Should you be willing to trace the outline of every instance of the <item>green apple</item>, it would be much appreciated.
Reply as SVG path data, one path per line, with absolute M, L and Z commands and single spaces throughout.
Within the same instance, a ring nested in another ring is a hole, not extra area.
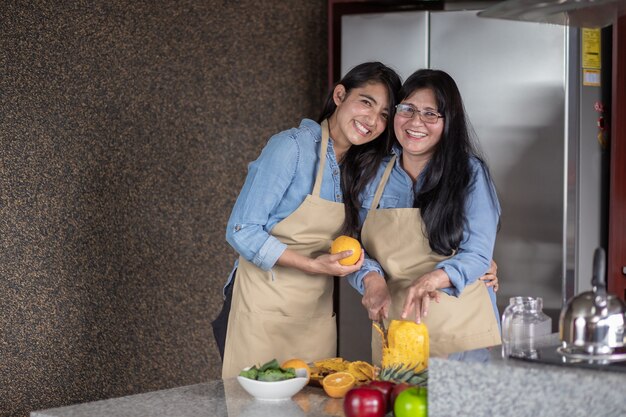
M 423 387 L 412 387 L 404 390 L 398 395 L 394 403 L 393 408 L 395 417 L 427 417 L 428 413 L 428 406 L 427 389 Z

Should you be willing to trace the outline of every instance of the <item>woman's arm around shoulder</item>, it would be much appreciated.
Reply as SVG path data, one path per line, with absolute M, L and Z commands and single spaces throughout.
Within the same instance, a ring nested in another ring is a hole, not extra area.
M 470 183 L 466 203 L 466 224 L 460 246 L 457 252 L 453 257 L 438 264 L 437 268 L 443 269 L 448 276 L 454 288 L 452 292 L 458 296 L 465 286 L 472 283 L 484 274 L 490 268 L 500 216 L 500 207 L 494 186 L 485 164 L 476 158 L 472 158 L 472 179 Z

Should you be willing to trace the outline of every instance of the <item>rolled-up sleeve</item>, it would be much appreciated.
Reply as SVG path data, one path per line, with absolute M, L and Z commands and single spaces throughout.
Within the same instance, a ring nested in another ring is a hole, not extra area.
M 500 208 L 495 189 L 481 164 L 476 162 L 473 167 L 474 171 L 473 180 L 466 204 L 466 223 L 461 244 L 456 254 L 450 258 L 439 263 L 436 267 L 444 270 L 451 280 L 453 287 L 445 292 L 458 296 L 466 286 L 474 282 L 486 272 L 489 268 L 493 253 L 500 214 Z
M 298 145 L 291 135 L 280 134 L 272 137 L 261 153 L 258 159 L 249 164 L 248 174 L 243 187 L 236 201 L 227 225 L 226 240 L 242 257 L 264 270 L 268 270 L 272 268 L 287 246 L 271 235 L 266 227 L 271 214 L 279 204 L 294 177 L 297 168 L 299 151 Z
M 384 272 L 382 268 L 378 262 L 371 258 L 366 253 L 362 267 L 357 271 L 347 276 L 348 281 L 351 286 L 355 289 L 362 295 L 364 294 L 364 287 L 363 280 L 365 276 L 370 272 L 378 272 L 382 276 L 384 276 Z

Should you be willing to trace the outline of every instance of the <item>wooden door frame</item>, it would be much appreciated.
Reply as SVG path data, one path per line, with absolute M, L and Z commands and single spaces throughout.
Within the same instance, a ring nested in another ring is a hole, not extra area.
M 610 149 L 609 210 L 607 271 L 608 291 L 626 301 L 626 160 L 626 124 L 622 116 L 626 113 L 626 16 L 621 16 L 613 26 L 612 57 L 612 80 Z

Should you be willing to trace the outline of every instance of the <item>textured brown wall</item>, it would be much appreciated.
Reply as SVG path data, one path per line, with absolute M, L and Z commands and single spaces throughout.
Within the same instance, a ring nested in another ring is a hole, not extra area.
M 299 124 L 300 117 L 316 117 L 326 90 L 326 1 L 277 0 L 59 1 L 0 1 L 0 416 L 22 416 L 33 410 L 201 382 L 219 377 L 219 358 L 209 325 L 221 305 L 220 289 L 236 255 L 224 240 L 225 223 L 245 176 L 247 163 L 255 158 L 271 133 Z

